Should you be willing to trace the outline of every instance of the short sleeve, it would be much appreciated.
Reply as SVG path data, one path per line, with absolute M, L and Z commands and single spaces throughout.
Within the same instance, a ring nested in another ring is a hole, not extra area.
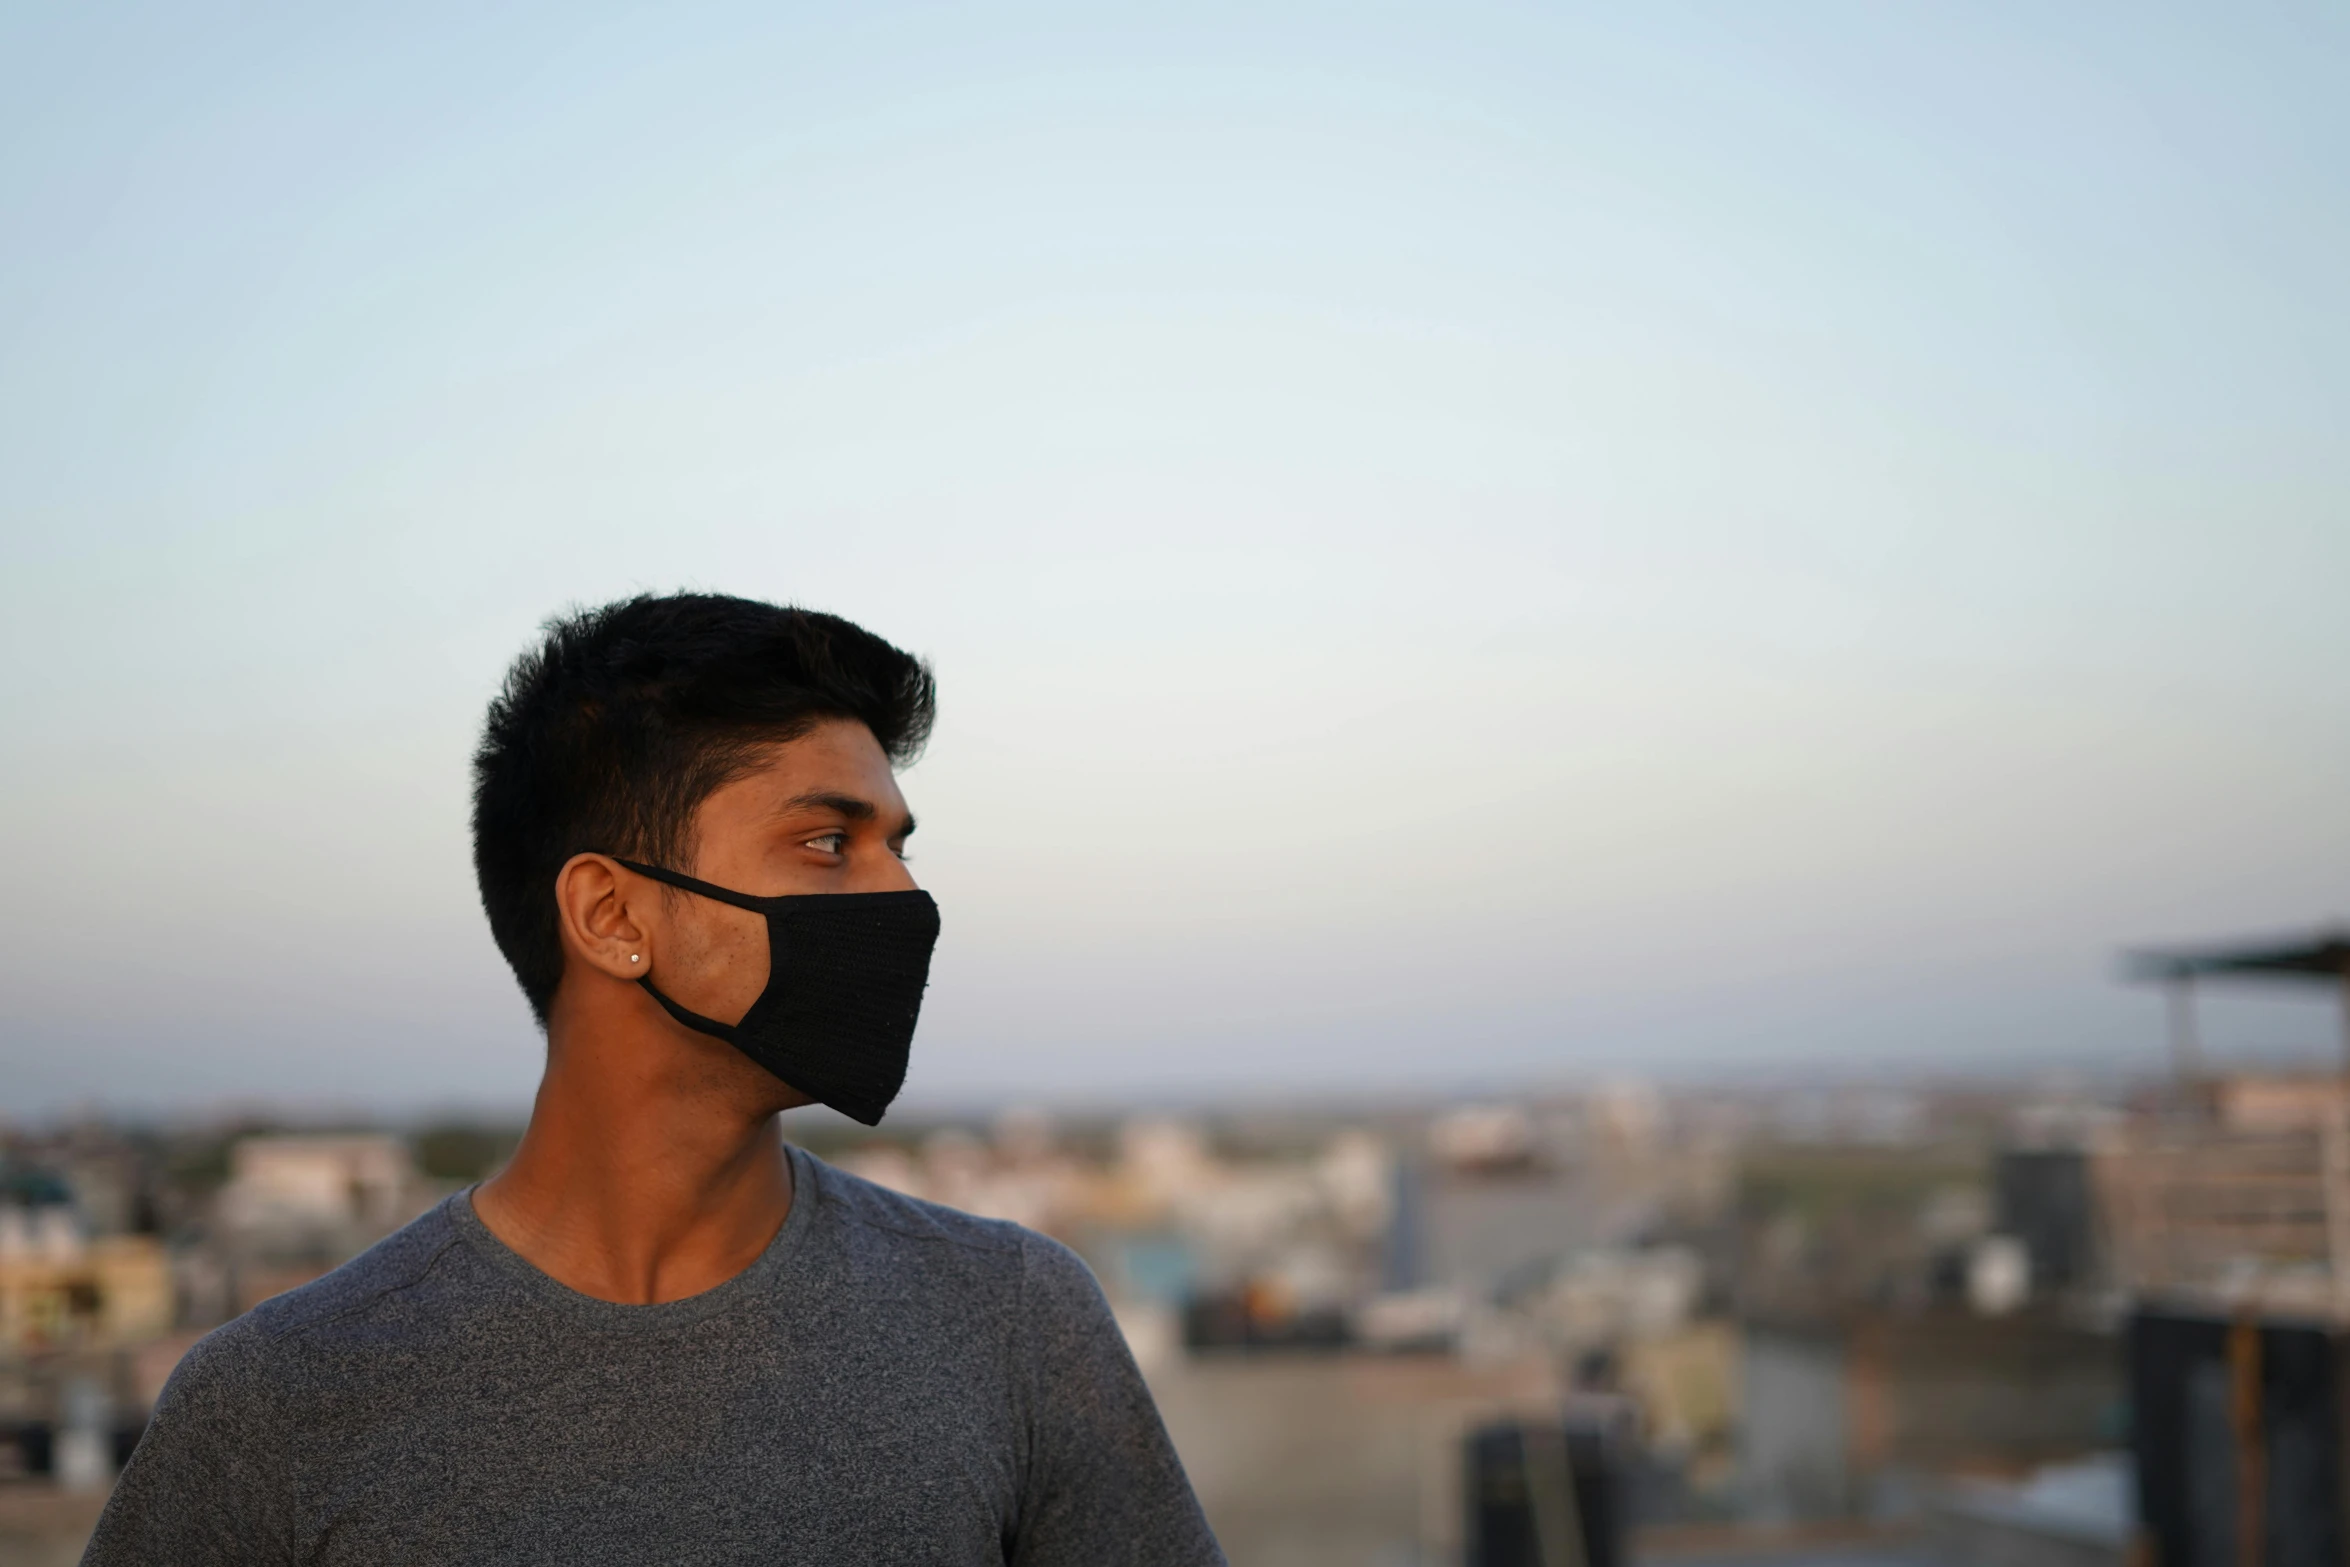
M 1013 1369 L 1025 1389 L 1027 1451 L 1010 1567 L 1094 1567 L 1113 1561 L 1145 1567 L 1223 1567 L 1224 1561 L 1127 1345 L 1094 1278 L 1073 1252 L 1043 1236 L 1023 1235 L 1022 1282 L 1011 1339 L 1020 1361 Z
M 267 1373 L 269 1340 L 248 1319 L 215 1331 L 192 1348 L 168 1381 L 150 1421 L 117 1483 L 82 1559 L 83 1567 L 118 1567 L 168 1563 L 175 1567 L 272 1567 L 295 1560 L 283 1414 Z

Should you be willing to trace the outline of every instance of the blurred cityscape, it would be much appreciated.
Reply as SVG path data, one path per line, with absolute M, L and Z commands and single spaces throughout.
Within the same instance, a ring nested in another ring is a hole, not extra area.
M 2102 1084 L 1664 1088 L 1631 1080 L 1485 1102 L 1081 1115 L 1025 1110 L 861 1128 L 837 1119 L 787 1130 L 843 1170 L 924 1198 L 1033 1226 L 1075 1246 L 1100 1277 L 1236 1567 L 1481 1563 L 1612 1567 L 1617 1560 L 2115 1564 L 2150 1539 L 2166 1567 L 2339 1559 L 2342 1464 L 2335 1329 L 2350 1313 L 2350 1102 L 2339 1074 L 2217 1074 L 2195 1053 L 2194 986 L 2239 972 L 2344 985 L 2350 945 L 2321 938 L 2138 958 L 2131 972 L 2174 996 L 2169 1068 Z M 0 1131 L 0 1563 L 70 1562 L 175 1361 L 206 1329 L 332 1266 L 498 1166 L 520 1126 L 133 1125 L 87 1120 Z

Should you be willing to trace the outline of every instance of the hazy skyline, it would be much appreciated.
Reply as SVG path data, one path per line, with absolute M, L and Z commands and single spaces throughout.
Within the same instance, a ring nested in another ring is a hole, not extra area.
M 466 760 L 488 694 L 548 612 L 642 588 L 709 587 L 834 609 L 936 660 L 943 719 L 906 786 L 946 926 L 908 1092 L 936 1097 L 1527 1080 L 1794 1061 L 1964 1071 L 1995 1061 L 2159 1060 L 2159 1010 L 2111 977 L 2122 944 L 2289 928 L 2349 913 L 2350 319 L 2340 300 L 2350 23 L 2337 8 L 1359 7 L 1242 7 L 424 8 L 371 17 L 183 6 L 0 17 L 0 623 L 9 665 L 0 831 L 14 890 L 0 916 L 0 1114 L 242 1098 L 517 1102 L 534 1080 L 539 1042 L 478 916 L 464 836 Z M 2257 993 L 2212 1008 L 2213 1048 L 2330 1050 L 2332 1015 Z

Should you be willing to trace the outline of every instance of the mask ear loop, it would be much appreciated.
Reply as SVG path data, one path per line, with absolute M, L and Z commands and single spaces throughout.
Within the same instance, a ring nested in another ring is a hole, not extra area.
M 736 1026 L 723 1023 L 687 1009 L 667 996 L 655 987 L 648 974 L 635 981 L 676 1021 L 687 1028 L 713 1036 L 739 1047 Z
M 672 870 L 615 857 L 617 863 L 637 873 L 662 882 L 748 911 L 763 913 L 782 899 L 758 897 L 715 885 Z

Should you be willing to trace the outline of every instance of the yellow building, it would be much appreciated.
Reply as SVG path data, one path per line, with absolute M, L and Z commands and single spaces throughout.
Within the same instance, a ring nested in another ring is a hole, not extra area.
M 106 1348 L 136 1345 L 168 1332 L 174 1319 L 175 1292 L 168 1260 L 160 1243 L 149 1236 L 116 1236 L 82 1244 L 0 1248 L 0 1350 L 25 1351 L 52 1348 Z

